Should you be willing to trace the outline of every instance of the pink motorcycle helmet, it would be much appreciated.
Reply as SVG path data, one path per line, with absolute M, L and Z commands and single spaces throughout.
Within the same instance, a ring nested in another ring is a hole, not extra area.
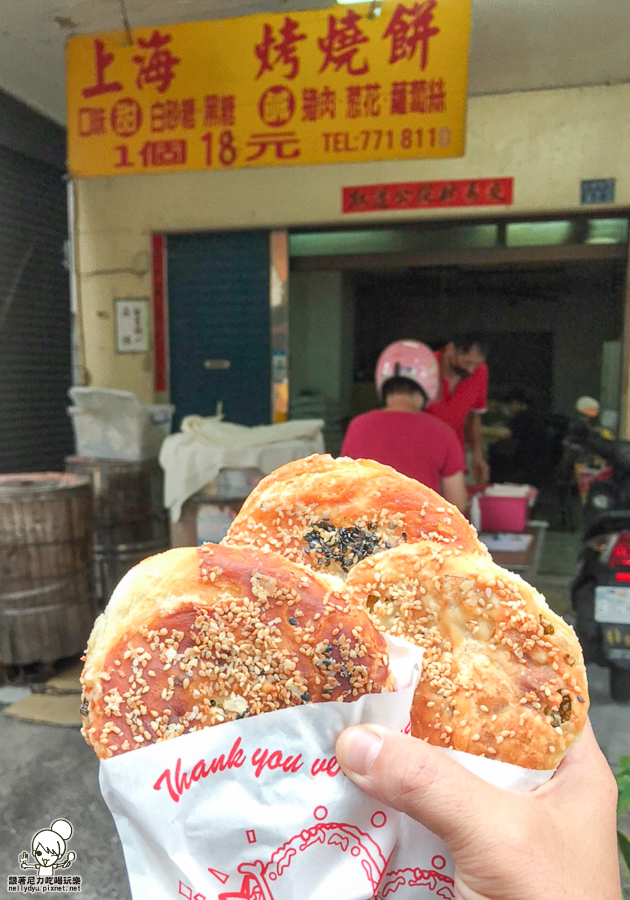
M 377 362 L 375 378 L 378 394 L 382 397 L 383 386 L 390 378 L 400 377 L 405 378 L 415 383 L 425 395 L 428 404 L 437 398 L 439 391 L 439 369 L 437 360 L 431 349 L 426 345 L 420 342 L 411 340 L 400 340 L 388 346 L 381 354 Z

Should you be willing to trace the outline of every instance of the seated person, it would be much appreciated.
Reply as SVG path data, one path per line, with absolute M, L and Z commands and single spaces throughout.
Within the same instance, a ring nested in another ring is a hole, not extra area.
M 462 447 L 453 429 L 435 417 L 424 412 L 426 405 L 436 398 L 439 388 L 439 373 L 437 361 L 430 348 L 419 342 L 406 340 L 393 343 L 380 355 L 376 371 L 376 387 L 385 408 L 360 415 L 351 421 L 342 446 L 341 455 L 356 458 L 368 458 L 389 466 L 441 493 L 444 498 L 464 511 L 468 503 L 464 477 L 465 463 Z

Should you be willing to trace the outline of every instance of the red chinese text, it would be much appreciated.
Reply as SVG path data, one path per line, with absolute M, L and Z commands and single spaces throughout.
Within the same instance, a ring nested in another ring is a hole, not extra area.
M 140 151 L 140 155 L 142 166 L 146 168 L 155 167 L 167 167 L 179 165 L 183 165 L 186 161 L 187 157 L 187 141 L 181 140 L 168 140 L 146 141 Z
M 303 121 L 317 121 L 325 117 L 336 118 L 337 102 L 337 93 L 326 86 L 321 89 L 313 88 L 304 89 L 302 95 L 302 117 Z
M 402 4 L 398 5 L 383 36 L 391 39 L 390 63 L 393 64 L 405 59 L 411 60 L 418 52 L 420 63 L 420 67 L 423 71 L 428 64 L 430 39 L 440 33 L 440 29 L 432 24 L 433 12 L 438 0 L 422 0 L 409 8 Z
M 346 97 L 347 102 L 346 113 L 346 118 L 376 117 L 381 114 L 381 86 L 377 84 L 362 85 L 351 85 L 347 88 Z
M 295 159 L 301 155 L 299 138 L 295 132 L 273 132 L 269 133 L 263 133 L 251 134 L 247 146 L 253 148 L 253 152 L 247 157 L 245 161 L 255 161 L 266 155 L 268 151 L 272 153 L 276 159 L 281 160 Z
M 207 126 L 234 126 L 236 118 L 236 99 L 234 95 L 206 95 L 204 103 L 204 124 Z
M 106 70 L 114 61 L 114 54 L 106 51 L 104 41 L 100 39 L 94 39 L 95 67 L 95 83 L 91 86 L 84 88 L 81 93 L 86 99 L 108 93 L 115 92 L 122 90 L 122 84 L 117 81 L 106 81 Z
M 143 114 L 139 103 L 134 98 L 120 98 L 113 106 L 110 112 L 110 121 L 111 127 L 115 134 L 122 137 L 133 137 L 139 130 L 143 120 Z
M 155 30 L 149 39 L 138 38 L 138 46 L 143 49 L 152 51 L 147 54 L 138 54 L 133 57 L 133 61 L 138 65 L 138 73 L 136 81 L 137 87 L 141 89 L 147 85 L 155 85 L 158 91 L 162 93 L 169 88 L 175 76 L 175 66 L 179 65 L 181 60 L 173 55 L 170 49 L 165 46 L 171 42 L 171 35 L 160 34 L 159 30 Z
M 361 45 L 366 43 L 370 40 L 361 30 L 359 26 L 362 17 L 351 10 L 340 20 L 334 15 L 328 15 L 328 32 L 326 36 L 318 39 L 318 45 L 324 56 L 320 71 L 324 71 L 330 66 L 334 66 L 334 70 L 338 71 L 345 67 L 350 74 L 361 75 L 369 71 L 369 64 L 366 58 L 360 66 L 354 59 L 359 52 Z
M 190 99 L 159 101 L 153 104 L 150 109 L 150 126 L 152 132 L 161 132 L 174 130 L 178 128 L 191 129 L 195 128 L 197 115 L 196 102 L 194 98 Z
M 444 112 L 446 111 L 446 87 L 443 79 L 435 79 L 427 81 L 422 80 L 407 82 L 393 82 L 391 93 L 391 115 L 404 115 L 414 113 L 422 114 Z
M 260 62 L 260 68 L 256 76 L 257 80 L 266 72 L 272 72 L 277 66 L 281 66 L 285 69 L 282 74 L 288 79 L 293 79 L 298 75 L 300 68 L 300 62 L 297 52 L 297 45 L 307 37 L 305 33 L 300 33 L 298 22 L 287 16 L 283 25 L 279 30 L 279 39 L 275 36 L 272 26 L 268 24 L 264 24 L 262 41 L 255 48 L 255 54 Z
M 383 185 L 370 185 L 343 189 L 343 212 L 348 213 L 365 212 L 383 210 L 403 210 L 427 208 L 478 206 L 491 205 L 511 205 L 513 201 L 513 179 L 493 179 L 462 180 L 416 183 L 406 183 Z
M 277 128 L 285 126 L 290 122 L 296 112 L 296 99 L 292 91 L 286 85 L 274 85 L 266 90 L 261 96 L 258 106 L 259 117 L 267 126 Z
M 106 131 L 106 113 L 105 109 L 96 107 L 83 107 L 79 109 L 78 118 L 79 136 L 86 137 L 104 134 Z

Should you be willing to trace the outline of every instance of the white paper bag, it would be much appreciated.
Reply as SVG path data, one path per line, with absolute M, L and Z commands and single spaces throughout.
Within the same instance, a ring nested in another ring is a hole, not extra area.
M 115 820 L 122 843 L 134 900 L 335 900 L 369 900 L 374 897 L 418 900 L 425 897 L 453 898 L 453 863 L 443 843 L 419 824 L 366 796 L 341 772 L 334 756 L 336 738 L 349 725 L 372 722 L 401 731 L 409 731 L 409 712 L 420 669 L 421 651 L 404 642 L 388 640 L 391 663 L 400 689 L 394 693 L 367 695 L 352 703 L 320 703 L 286 709 L 196 732 L 101 762 L 100 787 Z M 538 773 L 457 752 L 456 758 L 488 781 L 523 791 L 546 780 L 552 773 Z
M 336 738 L 346 726 L 373 721 L 400 731 L 408 727 L 410 706 L 419 674 L 421 651 L 402 642 L 392 642 L 389 647 L 392 666 L 400 689 L 395 693 L 367 695 L 352 703 L 320 703 L 286 709 L 196 732 L 102 762 L 100 770 L 101 791 L 115 819 L 122 843 L 134 900 L 236 900 L 241 897 L 257 900 L 363 900 L 374 896 L 399 834 L 400 814 L 368 798 L 341 772 L 334 756 Z

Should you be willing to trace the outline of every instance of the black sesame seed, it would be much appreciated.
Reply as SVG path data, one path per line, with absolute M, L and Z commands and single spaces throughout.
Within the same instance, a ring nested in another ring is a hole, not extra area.
M 294 617 L 289 617 L 288 622 L 293 626 L 297 626 L 298 624 L 298 620 Z
M 311 700 L 310 694 L 307 692 L 305 692 L 302 696 L 302 700 L 306 703 L 310 702 Z
M 578 701 L 584 704 L 585 700 L 583 696 L 578 694 L 577 697 Z
M 367 531 L 356 526 L 351 528 L 343 527 L 336 529 L 327 517 L 311 525 L 311 529 L 303 538 L 318 558 L 318 565 L 329 567 L 332 563 L 336 563 L 347 572 L 356 563 L 386 546 L 375 534 L 375 525 L 369 525 Z
M 216 701 L 214 700 L 210 700 L 210 703 L 211 707 L 215 707 L 216 705 Z

